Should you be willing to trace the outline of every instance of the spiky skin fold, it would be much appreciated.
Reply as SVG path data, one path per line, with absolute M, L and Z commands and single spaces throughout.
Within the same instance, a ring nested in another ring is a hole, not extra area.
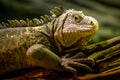
M 94 61 L 86 58 L 80 59 L 71 59 L 73 58 L 68 59 L 64 58 L 62 59 L 60 58 L 64 51 L 65 52 L 69 53 L 67 52 L 73 51 L 79 49 L 87 44 L 88 41 L 94 36 L 98 29 L 98 24 L 96 20 L 94 18 L 86 16 L 80 11 L 70 10 L 66 11 L 62 14 L 62 15 L 57 18 L 55 18 L 50 22 L 47 23 L 42 26 L 26 27 L 20 27 L 10 28 L 0 29 L 0 43 L 3 43 L 1 44 L 0 45 L 0 74 L 1 74 L 24 68 L 39 66 L 50 69 L 59 70 L 67 70 L 73 72 L 71 73 L 75 73 L 77 72 L 76 69 L 74 69 L 75 66 L 84 68 L 89 71 L 93 71 L 92 70 L 89 66 L 86 65 L 89 61 L 90 65 L 95 62 Z M 71 29 L 74 29 L 74 31 L 71 31 Z M 73 36 L 75 36 L 75 39 L 73 39 Z M 86 64 L 82 64 L 85 62 L 86 60 Z

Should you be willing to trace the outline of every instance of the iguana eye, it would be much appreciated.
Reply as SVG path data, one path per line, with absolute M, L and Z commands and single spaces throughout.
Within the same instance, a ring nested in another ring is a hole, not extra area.
M 93 21 L 91 21 L 90 24 L 94 25 Z
M 80 22 L 82 19 L 82 17 L 78 15 L 73 15 L 73 20 L 76 22 Z

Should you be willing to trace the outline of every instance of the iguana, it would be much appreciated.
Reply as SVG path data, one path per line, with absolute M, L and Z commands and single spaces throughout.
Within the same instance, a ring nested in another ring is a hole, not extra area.
M 68 59 L 66 58 L 61 59 L 60 57 L 62 56 L 65 51 L 71 51 L 76 50 L 87 44 L 88 41 L 94 36 L 98 29 L 98 22 L 93 18 L 89 16 L 85 16 L 82 11 L 77 11 L 73 9 L 70 9 L 65 11 L 64 10 L 63 14 L 58 17 L 55 18 L 51 21 L 41 26 L 27 27 L 22 27 L 10 28 L 0 29 L 0 54 L 0 65 L 1 63 L 0 70 L 0 74 L 1 74 L 16 70 L 23 68 L 38 66 L 48 69 L 59 70 L 59 71 L 64 70 L 71 70 L 69 71 L 76 73 L 77 71 L 71 66 L 73 65 L 85 68 L 86 70 L 91 71 L 92 69 L 88 66 L 85 64 L 79 63 L 85 60 L 92 63 L 90 59 L 85 58 L 78 60 L 80 59 L 75 59 L 73 60 L 69 58 Z M 53 15 L 51 16 L 55 16 L 57 15 Z
M 84 48 L 90 39 L 91 40 L 98 30 L 98 23 L 96 19 L 92 17 L 84 15 L 82 11 L 78 11 L 73 9 L 66 10 L 62 12 L 59 8 L 57 11 L 52 11 L 53 13 L 52 17 L 42 17 L 42 20 L 40 21 L 37 19 L 35 19 L 35 22 L 33 21 L 29 21 L 27 23 L 24 21 L 18 21 L 16 20 L 11 23 L 9 21 L 9 24 L 5 23 L 1 24 L 0 35 L 0 74 L 8 73 L 12 71 L 18 70 L 23 68 L 27 68 L 39 66 L 44 68 L 53 70 L 64 71 L 64 70 L 69 71 L 75 74 L 77 73 L 76 67 L 85 69 L 86 70 L 90 72 L 92 72 L 93 71 L 91 67 L 89 67 L 95 64 L 94 58 L 90 57 L 81 57 L 81 53 L 77 53 L 71 56 L 67 56 L 72 52 L 77 52 L 77 50 L 82 51 L 86 53 L 86 49 L 90 53 L 94 52 L 94 50 L 88 50 L 91 49 L 92 48 L 96 50 L 96 45 L 102 45 L 106 44 L 106 46 L 102 46 L 100 47 L 106 48 L 107 45 L 108 47 L 110 40 L 107 44 L 107 41 L 106 41 L 102 43 L 95 44 L 95 45 L 91 47 L 87 46 L 88 47 Z M 113 43 L 118 40 L 119 39 L 115 39 L 115 41 L 113 40 L 112 39 Z M 30 25 L 30 22 L 33 24 L 35 25 Z M 56 14 L 61 13 L 58 15 Z M 42 23 L 47 22 L 44 24 Z

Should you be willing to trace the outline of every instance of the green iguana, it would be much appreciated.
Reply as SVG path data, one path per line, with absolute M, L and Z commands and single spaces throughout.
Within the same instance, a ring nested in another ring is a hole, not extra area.
M 77 50 L 82 51 L 89 54 L 90 53 L 94 53 L 97 48 L 98 48 L 97 45 L 101 45 L 101 49 L 106 48 L 110 44 L 120 40 L 118 37 L 118 39 L 105 41 L 101 43 L 98 43 L 91 47 L 92 46 L 86 46 L 88 47 L 84 48 L 90 39 L 91 40 L 98 30 L 98 24 L 97 20 L 92 17 L 84 15 L 82 11 L 77 11 L 73 9 L 71 9 L 64 11 L 58 8 L 57 10 L 52 11 L 53 13 L 52 17 L 44 16 L 41 21 L 37 19 L 36 19 L 26 22 L 22 20 L 20 21 L 15 20 L 11 21 L 9 21 L 9 24 L 5 23 L 1 24 L 0 35 L 0 74 L 8 73 L 12 71 L 18 70 L 23 68 L 27 68 L 39 66 L 44 68 L 53 70 L 64 71 L 64 70 L 69 71 L 75 74 L 77 73 L 76 67 L 84 69 L 87 71 L 91 72 L 93 71 L 91 67 L 92 66 L 93 66 L 95 62 L 94 59 L 98 59 L 97 58 L 93 56 L 88 57 L 80 57 L 81 53 L 77 53 L 71 56 L 67 56 L 72 52 L 77 52 Z M 44 24 L 42 23 L 47 22 Z

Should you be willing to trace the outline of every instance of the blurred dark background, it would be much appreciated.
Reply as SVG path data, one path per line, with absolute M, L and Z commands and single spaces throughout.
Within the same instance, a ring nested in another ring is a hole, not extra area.
M 105 40 L 116 36 L 120 35 L 120 1 L 118 0 L 0 0 L 0 22 L 5 22 L 9 19 L 16 19 L 21 20 L 19 19 L 24 19 L 28 18 L 31 19 L 37 17 L 35 18 L 40 18 L 40 16 L 45 14 L 49 14 L 49 10 L 50 10 L 56 6 L 61 6 L 66 9 L 71 9 L 71 8 L 79 10 L 81 10 L 87 15 L 95 17 L 98 21 L 100 26 L 100 28 L 98 32 L 92 41 L 92 42 L 96 42 Z

